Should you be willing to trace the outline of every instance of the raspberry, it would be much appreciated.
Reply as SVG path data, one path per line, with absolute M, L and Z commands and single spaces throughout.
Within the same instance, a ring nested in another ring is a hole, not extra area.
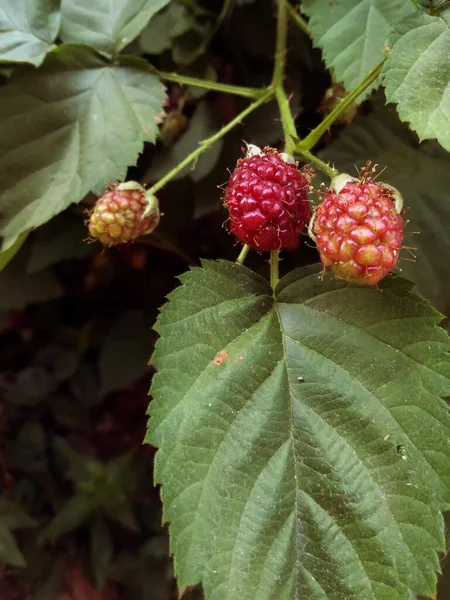
M 157 198 L 147 194 L 144 188 L 138 183 L 132 181 L 117 185 L 112 190 L 108 191 L 99 199 L 90 215 L 88 226 L 91 236 L 108 246 L 122 244 L 134 240 L 143 235 L 150 233 L 158 226 L 160 215 Z
M 286 155 L 278 153 L 275 149 L 267 148 L 262 151 L 255 146 L 250 146 L 246 158 L 239 160 L 235 169 L 230 178 L 225 194 L 225 203 L 229 211 L 232 232 L 244 243 L 261 251 L 285 248 L 296 249 L 299 244 L 299 235 L 310 218 L 310 210 L 307 192 L 309 187 L 309 180 Z
M 403 239 L 403 222 L 400 215 L 402 202 L 399 192 L 386 184 L 375 182 L 365 175 L 358 180 L 346 175 L 340 175 L 334 179 L 330 188 L 327 192 L 324 201 L 318 208 L 311 223 L 317 247 L 323 264 L 330 267 L 337 277 L 349 282 L 375 285 L 397 264 Z

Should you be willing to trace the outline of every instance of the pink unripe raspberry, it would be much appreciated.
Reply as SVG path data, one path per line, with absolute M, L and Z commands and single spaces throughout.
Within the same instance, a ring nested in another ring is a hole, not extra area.
M 334 179 L 330 188 L 327 192 L 323 203 L 317 208 L 310 227 L 323 264 L 330 267 L 337 277 L 349 282 L 375 285 L 397 264 L 403 239 L 403 221 L 400 215 L 402 208 L 402 200 L 398 191 L 386 184 L 375 182 L 365 175 L 358 180 L 346 175 L 340 175 Z
M 132 241 L 146 234 L 150 233 L 157 227 L 160 217 L 158 202 L 156 197 L 148 194 L 144 188 L 136 182 L 131 181 L 117 185 L 111 190 L 106 192 L 97 202 L 90 215 L 88 223 L 89 232 L 93 238 L 97 239 L 107 246 L 122 244 Z
M 298 169 L 296 164 L 287 156 L 274 149 L 266 148 L 262 151 L 255 146 L 249 146 L 247 156 L 239 160 L 235 169 L 230 178 L 225 194 L 225 203 L 229 211 L 231 231 L 244 243 L 261 251 L 274 250 L 283 248 L 296 249 L 299 244 L 299 235 L 309 220 L 310 214 L 308 195 L 309 182 L 307 176 Z

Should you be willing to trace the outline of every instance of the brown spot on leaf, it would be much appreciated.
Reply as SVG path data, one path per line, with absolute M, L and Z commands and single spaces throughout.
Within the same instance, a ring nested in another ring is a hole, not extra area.
M 224 351 L 220 351 L 216 356 L 213 361 L 216 366 L 219 366 L 228 358 L 229 354 L 229 353 Z

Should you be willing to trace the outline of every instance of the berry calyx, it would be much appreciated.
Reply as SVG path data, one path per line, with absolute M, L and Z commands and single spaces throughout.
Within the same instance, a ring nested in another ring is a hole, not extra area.
M 397 264 L 403 239 L 403 221 L 400 215 L 402 208 L 402 199 L 400 193 L 393 187 L 372 180 L 365 170 L 359 180 L 345 174 L 334 178 L 322 204 L 317 208 L 310 225 L 310 232 L 315 240 L 323 265 L 331 268 L 337 277 L 349 282 L 375 285 Z
M 97 239 L 107 246 L 122 244 L 135 240 L 141 236 L 151 233 L 158 225 L 160 218 L 160 214 L 157 197 L 149 194 L 138 182 L 131 181 L 114 186 L 101 197 L 100 197 L 90 215 L 88 226 L 92 238 Z
M 292 158 L 271 148 L 261 149 L 253 145 L 248 145 L 247 157 L 239 160 L 229 180 L 225 195 L 225 204 L 229 211 L 231 231 L 244 243 L 260 251 L 274 250 L 283 248 L 296 249 L 299 245 L 299 236 L 311 216 L 308 195 L 310 173 L 301 172 Z

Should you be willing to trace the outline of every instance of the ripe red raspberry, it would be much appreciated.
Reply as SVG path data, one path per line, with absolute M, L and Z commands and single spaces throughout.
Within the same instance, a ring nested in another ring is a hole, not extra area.
M 403 239 L 403 222 L 400 213 L 402 209 L 402 200 L 398 191 L 385 184 L 375 182 L 364 174 L 359 181 L 347 175 L 340 175 L 334 179 L 331 186 L 313 218 L 312 227 L 317 247 L 323 264 L 330 267 L 337 277 L 349 282 L 375 285 L 397 264 Z
M 286 155 L 278 153 L 275 149 L 267 148 L 262 151 L 255 146 L 250 146 L 246 158 L 239 160 L 235 169 L 230 178 L 225 194 L 225 203 L 229 211 L 232 232 L 244 243 L 261 251 L 285 248 L 296 249 L 299 244 L 299 235 L 310 218 L 310 210 L 307 192 L 309 187 L 309 180 Z
M 88 226 L 91 236 L 108 246 L 122 244 L 134 240 L 143 235 L 150 233 L 157 227 L 160 217 L 158 202 L 155 196 L 149 195 L 141 185 L 132 181 L 120 184 L 108 191 L 99 199 L 90 215 Z

